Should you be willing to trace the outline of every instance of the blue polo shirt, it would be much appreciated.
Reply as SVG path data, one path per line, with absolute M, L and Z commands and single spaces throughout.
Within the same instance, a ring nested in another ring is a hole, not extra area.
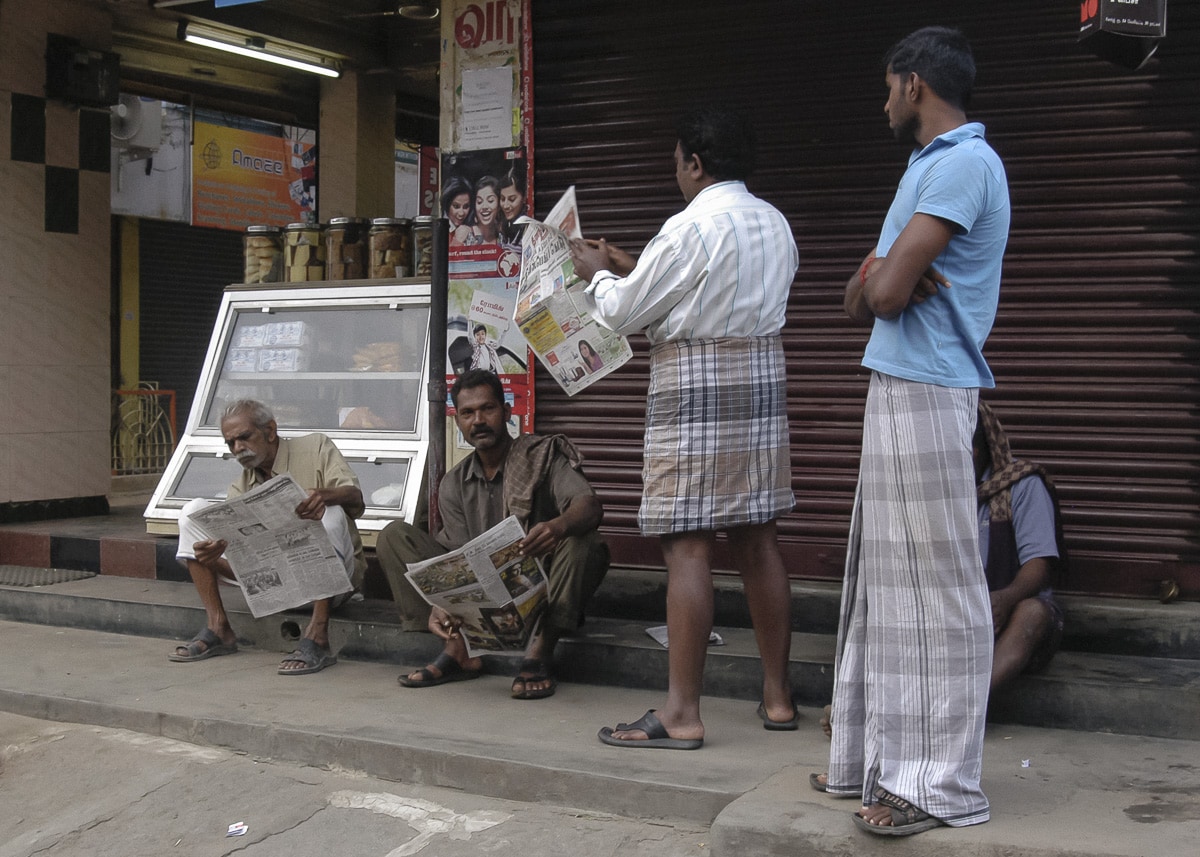
M 969 122 L 932 140 L 927 146 L 914 152 L 886 217 L 875 252 L 883 257 L 916 212 L 951 221 L 958 229 L 945 250 L 933 263 L 952 284 L 921 304 L 910 305 L 895 320 L 876 319 L 861 365 L 899 378 L 949 387 L 995 387 L 994 379 L 981 351 L 993 324 L 998 302 L 1002 259 L 1009 231 L 1010 207 L 1005 170 L 999 157 L 984 140 L 984 125 Z

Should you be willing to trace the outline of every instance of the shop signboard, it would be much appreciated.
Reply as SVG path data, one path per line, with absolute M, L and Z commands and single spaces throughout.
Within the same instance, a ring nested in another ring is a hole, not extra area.
M 281 226 L 314 218 L 316 207 L 316 154 L 312 132 L 284 128 L 282 133 L 271 134 L 252 128 L 237 128 L 198 119 L 195 123 L 192 162 L 192 225 L 226 229 L 242 229 L 251 224 Z
M 1167 0 L 1080 0 L 1080 42 L 1103 59 L 1135 69 L 1144 64 L 1156 50 L 1160 39 L 1166 36 Z

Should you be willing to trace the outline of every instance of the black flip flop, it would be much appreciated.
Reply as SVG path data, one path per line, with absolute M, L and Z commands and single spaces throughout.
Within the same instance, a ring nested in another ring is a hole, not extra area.
M 611 746 L 656 749 L 695 750 L 703 746 L 703 739 L 681 739 L 671 738 L 665 728 L 652 709 L 636 721 L 626 724 L 619 724 L 619 730 L 615 730 L 611 727 L 603 727 L 599 730 L 598 737 L 600 741 Z M 619 739 L 613 736 L 614 731 L 626 731 L 628 730 L 638 730 L 646 733 L 647 739 Z
M 789 720 L 783 721 L 777 721 L 770 718 L 765 708 L 765 702 L 760 702 L 757 710 L 757 714 L 763 722 L 763 728 L 769 731 L 798 731 L 801 714 L 793 702 L 793 715 Z
M 440 674 L 436 676 L 428 666 L 416 671 L 422 678 L 412 679 L 406 673 L 397 679 L 402 686 L 413 688 L 433 687 L 447 683 L 469 680 L 479 678 L 482 674 L 482 669 L 472 670 L 465 669 L 451 656 L 442 651 L 430 666 L 436 668 Z
M 557 681 L 550 673 L 545 661 L 538 659 L 523 659 L 518 670 L 518 676 L 514 677 L 511 695 L 513 699 L 524 700 L 544 699 L 554 695 L 557 687 Z M 529 683 L 539 683 L 549 681 L 549 687 L 535 690 L 526 689 Z M 519 692 L 516 688 L 519 681 L 522 687 Z M 523 676 L 519 673 L 531 673 Z

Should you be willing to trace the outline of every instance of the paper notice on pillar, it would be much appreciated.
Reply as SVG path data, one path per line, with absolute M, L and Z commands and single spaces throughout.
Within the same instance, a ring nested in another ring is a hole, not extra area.
M 586 286 L 575 273 L 568 240 L 581 234 L 573 185 L 542 223 L 526 219 L 517 303 L 514 319 L 529 345 L 569 397 L 609 374 L 633 357 L 627 338 L 600 326 L 572 295 Z
M 463 70 L 461 97 L 462 120 L 459 145 L 464 150 L 504 148 L 514 145 L 513 72 L 511 65 L 492 68 Z

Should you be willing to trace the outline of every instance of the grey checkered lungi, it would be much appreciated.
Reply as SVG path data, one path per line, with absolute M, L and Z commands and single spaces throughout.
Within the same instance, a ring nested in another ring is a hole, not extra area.
M 673 341 L 660 344 L 651 351 L 651 380 L 647 408 L 643 475 L 644 487 L 638 522 L 644 535 L 655 535 L 713 530 L 764 523 L 789 512 L 795 504 L 791 486 L 789 429 L 786 408 L 786 374 L 781 339 L 777 336 L 705 340 Z
M 851 524 L 839 625 L 833 703 L 833 734 L 828 781 L 830 793 L 863 793 L 865 803 L 874 803 L 873 791 L 878 785 L 954 827 L 988 821 L 990 805 L 980 788 L 984 727 L 990 676 L 993 633 L 989 598 L 979 554 L 972 448 L 978 390 L 940 387 L 873 373 L 868 394 L 859 482 Z

